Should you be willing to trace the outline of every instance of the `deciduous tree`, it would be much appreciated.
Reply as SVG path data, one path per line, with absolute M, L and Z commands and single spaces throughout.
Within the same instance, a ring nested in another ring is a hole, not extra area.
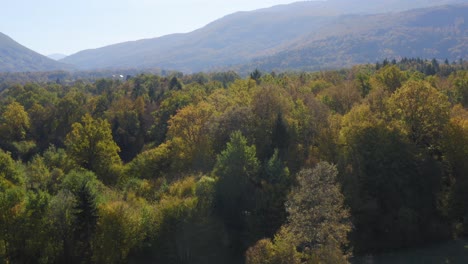
M 404 130 L 408 135 L 411 141 L 418 145 L 427 147 L 436 146 L 439 144 L 444 128 L 448 123 L 450 115 L 449 103 L 447 97 L 439 92 L 428 83 L 421 81 L 410 81 L 401 88 L 396 91 L 389 99 L 389 109 L 394 118 L 401 121 Z
M 330 164 L 325 162 L 321 162 L 313 169 L 303 169 L 297 176 L 298 186 L 293 188 L 286 203 L 286 209 L 289 214 L 287 226 L 294 235 L 297 246 L 301 247 L 307 254 L 314 255 L 324 263 L 328 263 L 329 256 L 321 253 L 329 251 L 336 253 L 341 262 L 346 263 L 346 257 L 342 250 L 348 243 L 348 234 L 351 230 L 350 216 L 349 212 L 345 207 L 343 194 L 341 193 L 340 186 L 337 181 L 337 176 L 338 172 L 336 166 Z
M 16 102 L 13 102 L 7 106 L 2 116 L 2 127 L 7 135 L 7 139 L 14 141 L 24 140 L 27 132 L 30 126 L 30 121 L 29 116 L 22 105 Z
M 116 181 L 112 174 L 113 166 L 119 165 L 121 162 L 119 156 L 118 157 L 119 148 L 113 140 L 109 123 L 107 121 L 100 119 L 93 119 L 90 115 L 86 115 L 82 118 L 82 122 L 73 124 L 73 130 L 67 135 L 66 146 L 69 156 L 79 165 L 86 169 L 94 171 L 104 182 L 111 183 Z

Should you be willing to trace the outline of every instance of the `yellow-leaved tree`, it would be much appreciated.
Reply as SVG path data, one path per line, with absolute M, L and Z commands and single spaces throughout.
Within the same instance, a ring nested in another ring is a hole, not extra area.
M 68 153 L 73 160 L 80 166 L 96 173 L 99 178 L 106 183 L 112 183 L 116 181 L 116 168 L 122 163 L 118 154 L 120 150 L 116 143 L 113 141 L 110 125 L 106 120 L 100 119 L 94 119 L 88 114 L 82 118 L 82 123 L 74 123 L 72 126 L 72 130 L 67 136 L 65 143 Z

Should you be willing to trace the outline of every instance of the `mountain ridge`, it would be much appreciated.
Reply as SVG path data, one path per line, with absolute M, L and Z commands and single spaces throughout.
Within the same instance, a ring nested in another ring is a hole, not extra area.
M 278 55 L 282 52 L 291 51 L 293 47 L 305 42 L 311 43 L 316 40 L 309 35 L 320 34 L 333 34 L 334 30 L 346 31 L 346 26 L 337 28 L 336 23 L 349 16 L 371 16 L 367 13 L 385 10 L 393 12 L 385 15 L 400 19 L 398 15 L 401 9 L 423 6 L 433 6 L 439 3 L 466 4 L 467 0 L 446 0 L 442 1 L 424 0 L 415 1 L 391 0 L 380 1 L 360 0 L 351 1 L 337 0 L 329 1 L 306 1 L 245 12 L 237 12 L 223 17 L 210 23 L 203 27 L 188 33 L 173 34 L 160 37 L 121 43 L 95 49 L 82 51 L 67 57 L 60 61 L 76 65 L 79 69 L 88 70 L 106 68 L 161 68 L 189 72 L 193 72 L 230 67 L 244 64 L 249 65 L 261 58 Z M 369 22 L 363 21 L 362 27 L 368 27 Z
M 56 61 L 35 52 L 23 46 L 4 34 L 0 34 L 0 72 L 52 71 L 56 70 L 147 69 L 157 69 L 175 70 L 189 73 L 203 71 L 233 69 L 245 72 L 258 68 L 263 70 L 312 69 L 347 67 L 353 64 L 374 62 L 387 57 L 424 57 L 453 60 L 467 57 L 468 44 L 467 29 L 468 0 L 416 0 L 411 2 L 400 0 L 383 0 L 378 2 L 369 0 L 331 0 L 327 1 L 305 1 L 255 10 L 238 12 L 227 15 L 189 33 L 176 33 L 156 38 L 150 38 L 113 44 L 108 46 L 81 51 Z M 417 9 L 406 10 L 415 7 L 424 7 Z
M 462 4 L 412 10 L 400 13 L 372 15 L 365 16 L 369 29 L 363 29 L 361 25 L 363 16 L 344 17 L 340 20 L 335 21 L 336 28 L 331 27 L 331 33 L 323 32 L 317 32 L 311 36 L 303 38 L 275 55 L 256 59 L 249 64 L 240 66 L 237 70 L 242 72 L 255 68 L 260 68 L 267 71 L 288 69 L 293 70 L 305 69 L 310 70 L 317 70 L 351 66 L 355 64 L 374 62 L 387 58 L 413 57 L 434 58 L 442 60 L 447 58 L 453 60 L 467 57 L 468 43 L 468 24 L 463 21 L 468 21 L 468 4 Z M 393 21 L 389 24 L 380 23 L 383 21 Z
M 0 72 L 21 72 L 61 70 L 71 70 L 73 67 L 46 57 L 20 44 L 5 34 L 0 32 Z

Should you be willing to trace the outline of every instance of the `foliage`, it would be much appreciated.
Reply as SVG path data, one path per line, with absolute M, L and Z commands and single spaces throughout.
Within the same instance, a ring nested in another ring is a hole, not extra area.
M 210 153 L 211 147 L 211 141 L 209 136 L 207 123 L 214 113 L 213 107 L 207 103 L 201 102 L 198 106 L 190 105 L 178 111 L 177 115 L 173 116 L 169 121 L 169 126 L 168 135 L 169 139 L 173 141 L 176 156 L 180 162 L 179 166 L 191 168 L 195 170 L 205 170 L 210 167 L 210 163 L 213 159 L 213 154 Z
M 458 116 L 454 116 L 451 120 L 444 134 L 442 145 L 445 160 L 450 169 L 451 182 L 449 188 L 448 196 L 445 207 L 447 211 L 447 215 L 457 224 L 454 224 L 455 230 L 455 235 L 464 235 L 467 233 L 468 221 L 467 209 L 468 207 L 466 189 L 468 182 L 468 178 L 466 172 L 468 169 L 468 165 L 466 162 L 466 158 L 468 155 L 468 119 Z M 466 117 L 468 112 L 464 109 L 459 109 Z M 455 106 L 453 113 L 460 107 Z
M 113 166 L 116 166 L 120 164 L 120 159 L 118 155 L 119 148 L 113 140 L 109 124 L 105 120 L 99 119 L 94 119 L 89 115 L 87 115 L 82 118 L 82 123 L 75 123 L 72 125 L 73 129 L 67 136 L 66 146 L 68 154 L 76 163 L 86 169 L 93 170 L 105 183 L 111 183 L 116 181 L 113 174 Z
M 277 264 L 297 264 L 301 263 L 302 254 L 297 251 L 296 248 L 294 239 L 290 232 L 286 228 L 282 228 L 275 236 L 273 242 L 269 239 L 264 239 L 260 240 L 253 246 L 248 249 L 246 253 L 246 264 L 262 264 L 266 263 Z
M 3 135 L 6 135 L 7 140 L 17 141 L 25 139 L 27 131 L 30 126 L 30 121 L 29 116 L 22 105 L 16 102 L 13 102 L 7 106 L 2 116 L 3 123 L 1 129 L 5 130 Z
M 258 182 L 257 174 L 259 169 L 259 162 L 256 156 L 256 151 L 255 146 L 248 146 L 246 138 L 238 130 L 231 135 L 230 142 L 227 143 L 225 150 L 218 155 L 216 164 L 214 168 L 213 174 L 219 178 L 217 184 L 215 194 L 215 209 L 226 225 L 227 229 L 231 232 L 233 247 L 238 250 L 244 247 L 246 232 L 247 221 L 254 208 L 254 196 L 252 196 L 255 186 Z
M 172 146 L 171 142 L 167 142 L 162 144 L 157 147 L 143 152 L 134 158 L 131 162 L 126 165 L 127 169 L 127 174 L 132 177 L 136 177 L 146 179 L 153 179 L 164 176 L 170 171 L 171 167 L 172 155 Z
M 441 132 L 448 122 L 449 116 L 449 104 L 447 98 L 427 83 L 423 82 L 411 81 L 406 84 L 392 95 L 389 100 L 389 108 L 395 119 L 400 120 L 403 124 L 403 128 L 413 142 L 418 145 L 427 146 L 437 146 L 442 136 Z
M 391 93 L 395 92 L 396 90 L 402 86 L 404 82 L 407 78 L 405 75 L 405 73 L 400 70 L 396 65 L 389 65 L 379 70 L 375 75 L 373 80 L 371 81 L 375 82 L 374 86 L 382 86 L 383 89 L 388 91 Z
M 20 173 L 17 168 L 15 162 L 11 157 L 9 153 L 6 153 L 2 150 L 0 150 L 0 178 L 10 182 L 14 184 L 20 184 L 24 181 L 23 180 Z
M 76 242 L 74 254 L 80 261 L 78 262 L 90 262 L 92 257 L 92 243 L 96 230 L 97 221 L 99 217 L 98 215 L 95 195 L 86 181 L 83 181 L 74 194 L 76 198 L 76 203 L 74 207 L 74 238 Z
M 334 259 L 341 259 L 340 263 L 345 261 L 345 256 L 342 256 L 341 249 L 348 245 L 348 240 L 347 236 L 351 229 L 350 215 L 344 204 L 344 197 L 340 190 L 340 187 L 337 181 L 338 172 L 335 166 L 325 162 L 321 162 L 312 170 L 309 169 L 303 170 L 297 175 L 298 186 L 292 189 L 286 204 L 286 209 L 289 214 L 288 219 L 288 228 L 295 238 L 295 245 L 303 248 L 306 253 L 314 255 L 321 261 L 330 261 L 332 256 L 338 254 Z M 328 255 L 330 250 L 332 255 Z
M 404 58 L 400 61 L 385 61 L 376 65 L 361 65 L 337 71 L 261 74 L 256 82 L 249 77 L 242 79 L 233 72 L 185 75 L 181 73 L 167 73 L 169 77 L 146 74 L 108 79 L 25 84 L 29 79 L 20 74 L 10 78 L 26 78 L 15 85 L 4 84 L 0 99 L 0 262 L 19 263 L 245 263 L 345 263 L 350 255 L 370 254 L 463 236 L 468 233 L 467 175 L 468 113 L 463 99 L 467 74 L 462 63 L 456 64 Z M 30 78 L 47 78 L 37 73 Z M 56 77 L 69 78 L 58 73 Z
M 146 236 L 144 221 L 144 212 L 139 204 L 130 204 L 126 202 L 117 201 L 101 205 L 99 209 L 99 219 L 97 223 L 95 243 L 93 250 L 97 252 L 93 257 L 95 262 L 100 263 L 125 263 L 131 250 L 134 250 L 137 246 L 141 244 Z

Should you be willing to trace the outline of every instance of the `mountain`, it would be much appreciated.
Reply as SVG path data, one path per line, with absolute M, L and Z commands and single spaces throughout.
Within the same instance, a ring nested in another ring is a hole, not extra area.
M 72 67 L 63 63 L 58 62 L 46 57 L 27 48 L 21 45 L 6 35 L 0 32 L 0 72 L 19 72 L 48 71 L 72 69 Z
M 243 63 L 259 55 L 268 55 L 268 50 L 284 44 L 290 40 L 299 37 L 306 31 L 317 29 L 325 23 L 329 22 L 332 17 L 310 15 L 306 13 L 293 15 L 289 13 L 282 15 L 280 11 L 273 15 L 269 11 L 241 12 L 227 16 L 204 27 L 187 34 L 175 34 L 153 39 L 149 39 L 123 43 L 92 50 L 88 50 L 69 56 L 61 61 L 75 65 L 83 69 L 92 69 L 117 67 L 130 68 L 134 67 L 141 68 L 149 68 L 156 67 L 186 71 L 197 71 L 219 65 L 225 65 Z
M 410 0 L 412 1 L 404 0 L 330 0 L 325 2 L 329 4 L 327 4 L 330 8 L 338 10 L 342 14 L 372 14 L 394 12 L 398 12 L 407 11 L 413 9 L 423 8 L 447 5 L 451 4 L 455 4 L 466 3 L 466 0 Z
M 274 60 L 292 52 L 306 51 L 308 46 L 315 48 L 318 41 L 325 41 L 320 35 L 326 35 L 329 39 L 326 44 L 333 44 L 333 47 L 323 47 L 321 54 L 332 57 L 337 54 L 326 54 L 328 48 L 332 51 L 338 50 L 345 36 L 358 43 L 360 42 L 347 33 L 347 26 L 353 26 L 352 30 L 364 38 L 368 35 L 371 40 L 375 34 L 385 35 L 385 30 L 391 30 L 391 25 L 399 26 L 405 24 L 407 20 L 404 16 L 397 13 L 409 9 L 421 7 L 429 7 L 445 4 L 467 3 L 467 0 L 417 0 L 413 1 L 401 0 L 330 0 L 328 1 L 305 1 L 247 12 L 239 12 L 226 16 L 190 33 L 169 35 L 157 38 L 121 43 L 96 49 L 83 51 L 64 58 L 62 62 L 72 64 L 84 70 L 104 68 L 161 68 L 192 72 L 245 64 L 252 65 L 252 61 L 259 65 L 274 64 Z M 431 33 L 429 29 L 417 35 L 427 40 Z M 395 36 L 395 41 L 403 43 L 405 35 Z M 395 12 L 390 14 L 373 16 L 368 14 Z M 385 25 L 379 28 L 372 24 L 376 22 Z M 271 62 L 262 63 L 258 60 L 265 61 L 271 56 Z M 336 43 L 331 42 L 335 37 Z M 456 6 L 450 10 L 457 10 Z
M 257 68 L 267 71 L 280 70 L 295 70 L 300 69 L 315 70 L 345 67 L 363 63 L 371 63 L 388 58 L 415 57 L 445 59 L 455 60 L 468 58 L 468 8 L 468 4 L 459 4 L 461 5 L 436 7 L 414 10 L 398 13 L 375 15 L 361 15 L 343 16 L 328 25 L 320 30 L 295 40 L 281 51 L 273 55 L 254 59 L 251 63 L 242 66 L 236 69 L 241 72 L 247 72 Z
M 66 57 L 67 57 L 67 55 L 59 53 L 53 53 L 55 54 L 50 54 L 46 56 L 49 58 L 57 61 L 62 59 Z

